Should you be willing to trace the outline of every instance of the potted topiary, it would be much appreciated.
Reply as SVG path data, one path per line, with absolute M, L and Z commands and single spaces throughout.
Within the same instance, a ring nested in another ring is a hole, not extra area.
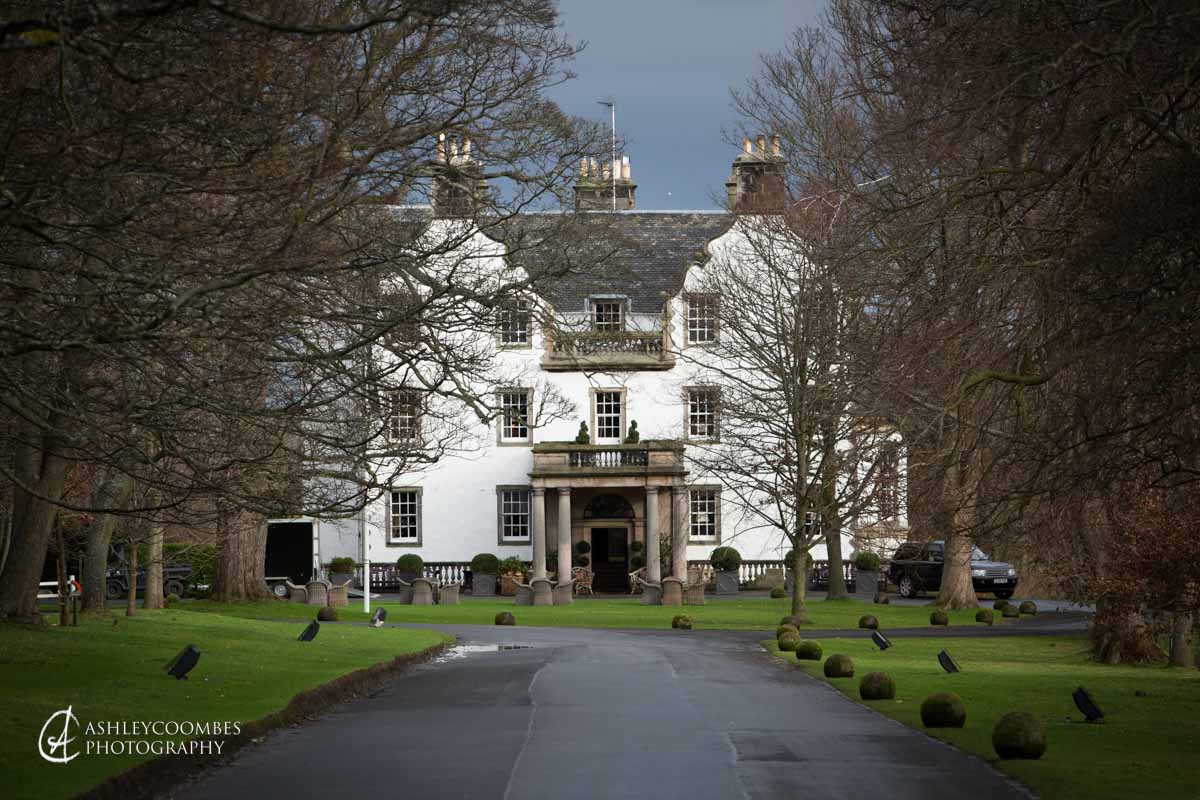
M 575 444 L 590 444 L 590 436 L 587 424 L 586 422 L 581 422 L 580 427 L 575 439 Z
M 496 585 L 497 577 L 500 571 L 500 561 L 495 555 L 488 553 L 482 553 L 475 555 L 471 562 L 473 596 L 494 596 L 496 592 Z
M 785 590 L 790 596 L 793 591 L 795 577 L 794 572 L 794 550 L 789 550 L 784 554 L 785 574 Z M 806 563 L 806 570 L 810 574 L 813 566 L 813 559 L 810 553 L 806 553 L 805 559 Z
M 866 598 L 873 598 L 880 589 L 880 558 L 876 553 L 865 551 L 858 551 L 853 558 L 856 580 L 855 595 Z
M 354 570 L 356 565 L 353 559 L 348 557 L 339 557 L 331 560 L 328 565 L 329 580 L 333 585 L 338 586 L 344 584 L 348 581 L 352 580 L 354 576 Z
M 714 548 L 710 556 L 710 563 L 713 567 L 716 574 L 716 594 L 737 594 L 739 586 L 739 571 L 742 561 L 740 554 L 736 549 L 726 546 Z
M 423 560 L 420 556 L 410 553 L 399 557 L 396 563 L 399 578 L 405 582 L 410 583 L 415 579 L 423 576 Z
M 513 556 L 501 561 L 499 567 L 501 579 L 501 595 L 512 596 L 516 594 L 517 584 L 524 582 L 524 563 L 519 557 Z
M 589 541 L 581 540 L 575 544 L 575 555 L 572 562 L 575 567 L 586 568 L 590 566 L 590 559 L 588 555 L 591 549 Z

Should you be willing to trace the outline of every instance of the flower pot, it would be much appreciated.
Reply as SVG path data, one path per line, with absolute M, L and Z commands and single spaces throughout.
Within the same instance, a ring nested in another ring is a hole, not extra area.
M 716 571 L 716 586 L 715 593 L 719 595 L 725 595 L 736 594 L 739 589 L 739 574 L 737 570 L 732 570 L 728 571 Z
M 523 573 L 511 573 L 501 576 L 500 587 L 500 594 L 506 596 L 515 596 L 517 589 L 517 584 L 522 582 L 523 577 Z
M 497 576 L 492 574 L 473 573 L 472 593 L 474 597 L 485 596 L 495 596 L 497 585 Z
M 879 579 L 880 573 L 876 571 L 857 570 L 855 580 L 855 596 L 869 600 L 874 598 L 880 587 Z

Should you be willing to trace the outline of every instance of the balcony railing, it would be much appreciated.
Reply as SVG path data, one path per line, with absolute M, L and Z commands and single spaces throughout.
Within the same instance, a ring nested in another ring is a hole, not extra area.
M 620 367 L 635 370 L 670 369 L 674 364 L 674 358 L 670 351 L 666 330 L 653 331 L 612 331 L 558 332 L 547 338 L 546 352 L 542 367 L 552 370 L 567 370 L 597 366 Z
M 661 474 L 682 474 L 686 471 L 683 462 L 683 444 L 670 440 L 652 440 L 633 444 L 607 445 L 579 444 L 568 442 L 537 443 L 533 448 L 535 476 L 556 476 L 589 473 L 635 475 Z

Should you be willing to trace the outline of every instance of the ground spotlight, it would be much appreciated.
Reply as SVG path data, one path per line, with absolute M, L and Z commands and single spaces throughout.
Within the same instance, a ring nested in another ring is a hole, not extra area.
M 298 641 L 307 642 L 312 641 L 316 637 L 320 627 L 319 622 L 313 619 L 298 638 Z
M 877 645 L 880 650 L 885 650 L 892 646 L 888 638 L 878 631 L 873 631 L 871 635 L 872 641 Z
M 383 607 L 379 607 L 375 611 L 371 619 L 371 625 L 377 628 L 382 626 L 386 620 L 387 615 L 386 611 Z
M 182 681 L 187 678 L 187 674 L 193 669 L 198 662 L 201 652 L 193 645 L 189 644 L 174 657 L 168 664 L 166 668 L 168 675 Z
M 938 660 L 945 672 L 953 674 L 961 671 L 958 665 L 946 650 L 941 650 L 937 656 Z
M 1084 687 L 1079 687 L 1072 695 L 1075 704 L 1079 710 L 1085 716 L 1087 723 L 1102 723 L 1104 720 L 1104 714 Z

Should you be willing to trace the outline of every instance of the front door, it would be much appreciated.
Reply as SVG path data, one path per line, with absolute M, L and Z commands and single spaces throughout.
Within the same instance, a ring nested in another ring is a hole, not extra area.
M 592 548 L 592 569 L 594 573 L 593 588 L 597 593 L 626 593 L 628 589 L 628 567 L 627 528 L 593 528 L 591 532 Z

